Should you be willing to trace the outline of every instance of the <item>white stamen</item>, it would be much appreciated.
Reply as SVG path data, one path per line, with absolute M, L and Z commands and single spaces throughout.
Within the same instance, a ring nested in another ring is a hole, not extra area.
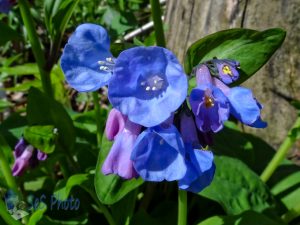
M 148 91 L 150 90 L 150 86 L 147 86 L 145 90 Z
M 145 86 L 146 82 L 144 81 L 140 83 L 142 85 L 140 86 Z
M 152 91 L 155 91 L 156 89 L 155 85 L 153 88 L 152 86 Z

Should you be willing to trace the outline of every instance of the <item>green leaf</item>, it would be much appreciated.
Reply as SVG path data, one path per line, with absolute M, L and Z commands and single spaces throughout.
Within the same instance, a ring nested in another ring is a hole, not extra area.
M 0 39 L 0 46 L 4 45 L 6 42 L 11 41 L 17 40 L 21 40 L 21 36 L 20 33 L 14 30 L 10 27 L 2 22 L 0 22 L 0 28 L 1 32 Z
M 216 201 L 221 205 L 228 214 L 239 214 L 246 210 L 252 210 L 260 212 L 270 208 L 275 208 L 276 204 L 274 199 L 271 193 L 267 187 L 253 171 L 252 171 L 240 160 L 224 156 L 215 156 L 216 171 L 212 184 L 198 194 L 200 195 Z
M 0 72 L 4 73 L 7 75 L 2 75 L 1 79 L 3 79 L 9 76 L 10 75 L 18 76 L 29 75 L 35 75 L 38 79 L 39 77 L 39 72 L 38 67 L 36 63 L 26 63 L 26 64 L 10 67 L 0 67 Z
M 27 224 L 28 225 L 34 225 L 38 224 L 39 221 L 43 218 L 44 214 L 47 210 L 47 205 L 45 203 L 41 202 L 40 202 L 38 207 L 36 211 L 34 211 L 32 215 L 31 215 Z
M 56 199 L 63 201 L 67 199 L 73 187 L 78 186 L 85 185 L 88 183 L 92 183 L 91 175 L 89 174 L 77 174 L 68 178 L 68 180 L 63 182 L 64 183 L 60 183 L 59 187 L 54 193 Z
M 57 136 L 55 132 L 54 127 L 53 125 L 48 125 L 46 126 L 33 126 L 27 127 L 24 131 L 24 137 L 26 141 L 27 141 L 33 146 L 43 152 L 48 154 L 53 152 L 55 148 L 55 144 Z
M 254 171 L 259 175 L 263 171 L 273 156 L 276 151 L 270 145 L 263 140 L 256 136 L 241 131 L 237 125 L 232 122 L 226 122 L 223 130 L 217 133 L 214 137 L 214 145 L 212 146 L 214 153 L 240 159 L 242 161 Z M 256 163 L 259 161 L 261 163 Z
M 101 148 L 99 155 L 97 164 L 96 169 L 95 181 L 94 182 L 97 195 L 100 201 L 105 204 L 113 204 L 117 202 L 123 198 L 127 194 L 142 184 L 143 180 L 141 178 L 137 179 L 134 178 L 130 180 L 126 180 L 122 179 L 118 176 L 114 175 L 104 175 L 101 171 L 102 166 L 105 159 L 112 145 L 112 142 L 108 141 L 104 135 Z
M 265 64 L 273 54 L 281 45 L 285 38 L 286 32 L 283 30 L 278 28 L 270 29 L 260 32 L 255 30 L 237 28 L 228 30 L 220 31 L 207 36 L 199 40 L 190 46 L 186 54 L 184 67 L 187 74 L 191 73 L 193 68 L 200 63 L 211 59 L 214 57 L 221 59 L 231 59 L 239 61 L 241 66 L 240 73 L 240 77 L 236 83 L 241 83 L 249 78 Z
M 42 87 L 41 81 L 36 79 L 34 80 L 32 80 L 24 82 L 16 86 L 8 88 L 5 88 L 6 92 L 7 91 L 24 92 L 29 90 L 31 87 L 40 88 Z
M 57 128 L 58 134 L 58 141 L 62 148 L 66 149 L 71 151 L 74 145 L 75 141 L 75 132 L 72 120 L 62 105 L 58 102 L 48 97 L 46 94 L 35 88 L 30 88 L 28 97 L 27 114 L 27 118 L 29 125 L 33 126 L 36 125 L 52 125 Z
M 274 195 L 282 201 L 288 210 L 291 210 L 299 205 L 300 199 L 300 171 L 298 166 L 294 165 L 294 163 L 290 161 L 286 160 L 281 164 L 272 177 L 271 184 L 274 179 L 274 178 L 278 179 L 276 183 L 272 188 L 271 190 Z
M 246 211 L 239 215 L 233 216 L 215 216 L 211 217 L 200 223 L 197 224 L 200 225 L 258 225 L 256 224 L 263 225 L 284 225 L 284 223 L 283 222 L 275 221 L 269 218 L 262 214 L 252 211 Z
M 10 102 L 4 99 L 0 99 L 0 112 L 2 112 L 6 109 L 14 105 Z

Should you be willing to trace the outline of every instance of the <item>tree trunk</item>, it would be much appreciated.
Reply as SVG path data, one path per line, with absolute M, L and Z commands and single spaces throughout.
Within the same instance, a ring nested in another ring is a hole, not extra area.
M 169 48 L 174 51 L 180 61 L 183 62 L 184 55 L 188 47 L 197 40 L 209 34 L 225 29 L 242 27 L 251 29 L 262 30 L 275 27 L 282 28 L 287 31 L 287 36 L 281 48 L 276 52 L 268 63 L 255 75 L 243 84 L 253 90 L 254 94 L 264 106 L 262 113 L 262 118 L 269 123 L 267 129 L 258 129 L 246 128 L 246 130 L 260 136 L 274 147 L 278 147 L 291 127 L 297 116 L 296 110 L 288 103 L 287 98 L 294 98 L 300 100 L 300 81 L 299 77 L 300 65 L 299 61 L 300 55 L 300 0 L 272 0 L 266 1 L 254 0 L 170 0 L 167 3 L 166 21 L 168 28 L 167 39 Z

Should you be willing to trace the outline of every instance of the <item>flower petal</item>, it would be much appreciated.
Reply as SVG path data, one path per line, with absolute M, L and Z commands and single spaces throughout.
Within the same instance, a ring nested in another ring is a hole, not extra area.
M 213 178 L 215 171 L 215 165 L 213 161 L 213 155 L 211 151 L 195 149 L 192 148 L 191 145 L 184 145 L 186 146 L 187 156 L 187 162 L 188 168 L 187 172 L 184 177 L 180 180 L 179 181 L 179 188 L 182 189 L 190 191 L 196 193 L 200 192 L 202 190 L 210 184 Z
M 117 110 L 113 108 L 110 112 L 106 123 L 105 133 L 107 138 L 111 141 L 124 129 L 126 118 L 122 113 Z
M 239 120 L 245 124 L 251 126 L 262 128 L 266 127 L 267 125 L 265 122 L 261 121 L 260 116 L 261 106 L 253 96 L 252 91 L 246 88 L 242 87 L 233 87 L 235 88 L 231 88 L 229 93 L 227 97 L 228 97 L 230 104 L 230 110 L 233 115 Z
M 94 91 L 107 84 L 111 76 L 111 72 L 102 70 L 100 70 L 99 66 L 98 61 L 102 60 L 104 61 L 108 58 L 112 56 L 109 50 L 110 42 L 107 32 L 104 28 L 98 25 L 92 24 L 83 24 L 78 26 L 74 33 L 70 37 L 64 49 L 61 59 L 61 66 L 64 73 L 66 77 L 67 82 L 75 89 L 82 92 L 87 91 Z
M 173 125 L 168 128 L 164 129 L 158 126 L 154 128 L 149 128 L 139 135 L 138 140 L 137 138 L 131 157 L 132 161 L 133 159 L 135 169 L 142 178 L 147 181 L 157 181 L 157 182 L 165 180 L 172 181 L 180 179 L 185 175 L 187 168 L 184 161 L 184 145 L 179 133 Z
M 122 112 L 122 114 L 127 115 L 130 120 L 146 127 L 150 127 L 158 125 L 170 117 L 175 110 L 182 104 L 187 94 L 187 79 L 180 64 L 174 55 L 169 50 L 159 47 L 137 47 L 123 51 L 117 59 L 115 67 L 114 74 L 109 83 L 108 95 L 111 103 L 115 108 Z

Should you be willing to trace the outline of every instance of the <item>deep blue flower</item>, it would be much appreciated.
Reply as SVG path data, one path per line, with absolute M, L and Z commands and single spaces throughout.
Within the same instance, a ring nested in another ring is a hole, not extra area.
M 13 166 L 12 171 L 13 176 L 21 176 L 28 167 L 34 168 L 38 163 L 39 161 L 43 161 L 47 159 L 47 154 L 44 153 L 37 149 L 36 149 L 31 145 L 27 144 L 25 140 L 22 137 L 16 145 L 14 151 L 14 155 L 15 161 Z
M 203 150 L 199 142 L 197 131 L 192 115 L 188 115 L 188 112 L 182 112 L 180 119 L 180 130 L 183 140 L 185 144 L 185 161 L 187 166 L 187 170 L 185 176 L 179 180 L 179 188 L 182 189 L 197 193 L 201 191 L 211 183 L 214 176 L 215 169 L 215 165 L 213 159 L 213 153 L 207 150 Z
M 196 122 L 197 126 L 200 131 L 205 132 L 211 131 L 216 132 L 220 131 L 223 127 L 224 121 L 228 120 L 229 114 L 229 106 L 228 101 L 226 97 L 220 89 L 210 84 L 202 84 L 193 89 L 191 93 L 189 98 L 192 110 L 196 118 Z
M 164 48 L 158 47 L 135 47 L 122 52 L 116 60 L 113 77 L 109 80 L 108 96 L 110 101 L 113 106 L 129 118 L 132 122 L 137 123 L 146 127 L 153 127 L 165 121 L 182 103 L 185 99 L 187 94 L 187 79 L 180 64 L 172 52 Z
M 117 175 L 125 179 L 130 179 L 138 176 L 133 166 L 133 163 L 130 157 L 136 140 L 141 130 L 141 126 L 137 124 L 131 122 L 130 120 L 126 119 L 124 128 L 121 132 L 119 129 L 116 129 L 118 132 L 114 138 L 114 143 L 108 155 L 103 164 L 102 169 L 103 174 L 107 175 L 112 173 Z M 118 117 L 114 117 L 115 121 L 112 123 L 116 124 L 120 121 Z M 117 127 L 123 126 L 119 124 Z
M 110 52 L 110 41 L 106 30 L 101 26 L 93 24 L 83 24 L 78 26 L 74 33 L 70 37 L 64 49 L 61 59 L 61 66 L 63 71 L 70 86 L 79 91 L 83 92 L 96 90 L 105 85 L 107 85 L 113 71 L 111 71 L 114 61 Z
M 0 0 L 0 12 L 5 13 L 7 14 L 10 10 L 12 6 L 14 1 L 10 0 Z
M 172 125 L 167 128 L 163 128 L 159 126 L 147 129 L 139 135 L 134 146 L 131 158 L 133 162 L 134 167 L 139 175 L 146 181 L 155 181 L 157 182 L 165 180 L 169 181 L 180 180 L 186 174 L 187 168 L 184 157 L 185 153 L 184 145 L 181 137 L 175 126 Z

